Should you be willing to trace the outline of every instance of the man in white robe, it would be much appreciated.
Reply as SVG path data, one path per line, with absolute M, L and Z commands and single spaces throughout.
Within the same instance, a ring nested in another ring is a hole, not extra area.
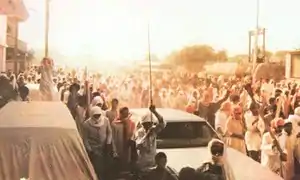
M 275 140 L 271 136 L 270 132 L 266 132 L 262 137 L 261 154 L 261 162 L 262 166 L 269 168 L 272 171 L 282 176 L 283 176 L 283 170 L 282 166 L 284 158 L 282 158 L 278 149 L 275 144 Z M 281 119 L 274 119 L 271 124 L 274 129 L 273 135 L 274 134 L 277 142 L 279 136 L 282 134 L 282 130 L 285 123 L 283 119 L 279 118 Z M 278 142 L 279 144 L 281 149 L 283 148 L 285 143 L 284 143 L 282 139 L 280 144 L 280 142 Z M 283 151 L 285 151 L 284 148 Z
M 284 168 L 284 179 L 287 180 L 292 180 L 294 176 L 294 159 L 295 141 L 295 137 L 293 133 L 292 132 L 293 126 L 292 128 L 292 123 L 288 120 L 286 120 L 282 134 L 279 138 L 280 143 L 283 144 L 285 151 L 286 149 L 287 157 L 287 161 L 285 162 L 283 162 Z
M 245 134 L 245 141 L 248 152 L 250 157 L 255 160 L 255 161 L 260 162 L 260 148 L 262 140 L 262 136 L 265 129 L 265 126 L 263 121 L 259 116 L 258 107 L 253 103 L 250 104 L 250 109 L 249 111 L 245 113 L 245 121 L 247 130 Z
M 149 109 L 150 109 L 151 113 L 149 113 L 142 117 L 141 122 L 142 127 L 136 131 L 136 141 L 138 152 L 138 156 L 137 165 L 139 169 L 141 172 L 145 172 L 149 170 L 149 168 L 155 167 L 155 163 L 154 158 L 156 154 L 156 139 L 158 134 L 166 127 L 166 123 L 163 119 L 163 118 L 156 110 L 155 106 L 151 105 Z M 152 118 L 153 114 L 158 119 L 158 123 L 159 124 L 153 125 Z

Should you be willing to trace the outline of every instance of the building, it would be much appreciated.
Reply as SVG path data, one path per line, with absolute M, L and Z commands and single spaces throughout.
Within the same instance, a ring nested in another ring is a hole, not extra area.
M 15 31 L 12 30 L 18 29 L 19 22 L 15 20 L 16 19 L 12 17 L 8 17 L 7 20 L 7 31 L 6 42 L 7 46 L 6 51 L 6 70 L 22 71 L 26 69 L 27 67 L 31 65 L 32 56 L 33 56 L 32 52 L 28 47 L 27 43 L 21 40 L 15 38 L 18 37 L 18 36 Z
M 22 53 L 26 57 L 22 59 L 26 59 L 27 49 L 27 45 L 18 40 L 18 35 L 19 23 L 25 21 L 29 16 L 26 8 L 24 4 L 23 0 L 0 0 L 0 71 L 2 72 L 8 69 L 6 65 L 11 69 L 15 71 L 19 71 L 19 68 L 23 68 L 21 63 L 17 60 L 22 58 Z M 11 49 L 13 49 L 13 56 L 11 57 Z M 7 58 L 10 58 L 7 62 L 6 60 Z M 11 64 L 14 64 L 12 69 Z
M 293 79 L 300 79 L 300 70 L 299 72 L 300 66 L 300 50 L 293 50 L 295 51 L 291 51 L 286 55 L 285 64 L 285 77 L 288 79 L 292 78 Z

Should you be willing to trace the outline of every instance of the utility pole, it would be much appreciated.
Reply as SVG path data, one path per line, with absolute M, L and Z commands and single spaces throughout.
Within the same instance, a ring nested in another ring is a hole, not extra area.
M 18 65 L 19 67 L 18 63 L 19 65 L 18 56 L 19 52 L 18 51 L 18 39 L 19 27 L 18 23 L 19 23 L 17 18 L 14 18 L 13 20 L 15 25 L 14 30 L 13 36 L 14 40 L 13 58 L 14 70 L 14 71 L 17 75 L 19 73 L 18 70 L 19 70 Z
M 253 75 L 256 67 L 257 56 L 258 50 L 258 38 L 260 29 L 259 28 L 259 23 L 260 7 L 260 0 L 257 0 L 256 3 L 257 7 L 256 5 L 256 28 L 254 36 L 254 50 L 252 58 L 253 58 L 252 61 L 252 73 Z
M 45 57 L 48 57 L 49 51 L 49 27 L 50 11 L 50 0 L 45 0 Z

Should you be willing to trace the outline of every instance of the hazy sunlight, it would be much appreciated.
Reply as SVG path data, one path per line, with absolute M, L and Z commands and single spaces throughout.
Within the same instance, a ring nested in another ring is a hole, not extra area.
M 199 43 L 206 43 L 218 48 L 223 48 L 228 49 L 229 54 L 242 53 L 247 53 L 248 40 L 247 32 L 255 27 L 256 3 L 252 0 L 209 0 L 180 0 L 176 1 L 166 0 L 162 1 L 156 0 L 79 0 L 51 0 L 51 14 L 50 47 L 55 49 L 66 55 L 75 55 L 90 54 L 98 57 L 104 60 L 106 59 L 118 61 L 144 59 L 147 49 L 147 12 L 151 11 L 150 15 L 151 35 L 151 45 L 152 53 L 157 54 L 160 58 L 164 57 L 174 50 L 179 49 L 184 46 Z M 261 0 L 261 17 L 260 24 L 267 29 L 267 43 L 266 45 L 269 50 L 288 49 L 299 47 L 300 37 L 300 26 L 295 22 L 300 14 L 296 8 L 300 5 L 300 1 L 296 0 L 275 1 L 273 0 Z M 29 42 L 32 47 L 37 48 L 43 48 L 44 38 L 44 0 L 25 0 L 31 16 L 28 21 L 21 25 L 21 38 Z

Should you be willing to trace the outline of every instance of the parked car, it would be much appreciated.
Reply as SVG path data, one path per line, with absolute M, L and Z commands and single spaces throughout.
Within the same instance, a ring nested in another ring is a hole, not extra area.
M 167 124 L 166 128 L 157 136 L 157 149 L 166 153 L 168 158 L 168 165 L 173 168 L 178 172 L 183 167 L 190 166 L 188 167 L 197 168 L 202 165 L 202 163 L 209 161 L 211 157 L 207 147 L 212 138 L 219 138 L 216 132 L 204 119 L 192 114 L 179 110 L 163 108 L 161 109 L 156 109 L 163 117 Z M 227 158 L 233 170 L 237 180 L 265 180 L 269 179 L 276 180 L 281 180 L 283 179 L 247 156 L 231 148 L 227 148 Z M 145 108 L 139 109 L 131 109 L 132 118 L 137 124 L 142 116 L 146 114 L 149 110 Z M 153 116 L 153 122 L 156 123 L 157 119 Z
M 93 167 L 89 159 L 81 138 L 79 134 L 75 123 L 67 107 L 61 102 L 49 102 L 43 101 L 21 102 L 13 101 L 6 104 L 0 111 L 0 180 L 7 180 L 29 179 L 38 180 L 55 180 L 62 179 L 69 180 L 73 179 L 80 180 L 97 180 Z

